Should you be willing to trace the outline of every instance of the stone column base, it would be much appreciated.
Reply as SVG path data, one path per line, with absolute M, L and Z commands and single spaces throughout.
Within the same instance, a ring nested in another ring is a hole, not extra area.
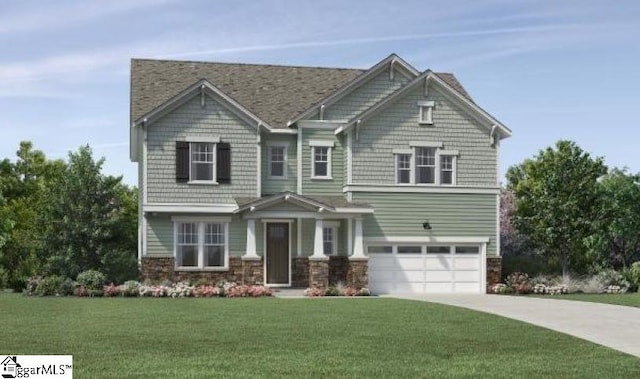
M 348 278 L 349 262 L 348 257 L 344 256 L 329 256 L 329 285 L 336 285 L 339 283 L 346 285 L 348 285 Z
M 351 286 L 358 288 L 364 288 L 368 287 L 368 258 L 350 258 L 349 261 L 349 265 L 347 275 L 347 283 Z
M 242 258 L 242 284 L 249 285 L 264 285 L 264 268 L 263 261 L 261 257 L 252 257 L 250 258 Z
M 487 285 L 486 292 L 489 293 L 489 289 L 491 286 L 501 282 L 501 264 L 502 258 L 496 256 L 486 257 L 486 283 Z
M 309 259 L 306 257 L 292 257 L 292 287 L 303 288 L 309 287 Z
M 325 289 L 329 286 L 329 259 L 325 258 L 314 258 L 312 257 L 308 259 L 309 261 L 309 286 L 311 287 Z

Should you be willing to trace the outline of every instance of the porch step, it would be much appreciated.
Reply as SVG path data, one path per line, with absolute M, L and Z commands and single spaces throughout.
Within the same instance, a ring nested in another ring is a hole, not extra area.
M 302 288 L 272 288 L 273 294 L 274 297 L 283 298 L 301 298 L 305 297 L 304 290 L 306 289 Z

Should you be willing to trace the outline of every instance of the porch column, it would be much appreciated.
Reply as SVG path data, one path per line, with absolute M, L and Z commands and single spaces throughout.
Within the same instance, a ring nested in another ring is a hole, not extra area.
M 355 236 L 354 240 L 353 253 L 350 258 L 365 258 L 363 246 L 363 239 L 362 218 L 360 217 L 355 218 Z
M 314 240 L 314 248 L 312 258 L 325 258 L 323 246 L 323 219 L 316 219 L 315 231 Z
M 259 258 L 256 252 L 256 240 L 255 229 L 256 225 L 255 223 L 255 219 L 247 219 L 247 229 L 246 248 L 246 252 L 243 258 L 247 258 L 249 259 L 253 258 L 255 259 Z

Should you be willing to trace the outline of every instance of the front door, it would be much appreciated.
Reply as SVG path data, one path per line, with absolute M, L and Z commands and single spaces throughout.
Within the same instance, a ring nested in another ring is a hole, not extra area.
M 289 223 L 267 223 L 266 238 L 266 278 L 267 285 L 289 285 L 289 272 L 290 268 L 289 255 Z

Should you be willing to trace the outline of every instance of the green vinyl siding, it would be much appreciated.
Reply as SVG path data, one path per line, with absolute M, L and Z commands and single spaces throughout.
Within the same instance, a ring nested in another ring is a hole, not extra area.
M 497 213 L 497 195 L 485 194 L 422 194 L 400 193 L 353 193 L 353 200 L 369 204 L 375 208 L 375 214 L 363 216 L 363 235 L 365 239 L 369 237 L 486 237 L 490 239 L 487 249 L 487 255 L 496 255 Z M 433 228 L 430 230 L 423 230 L 423 224 L 427 220 Z
M 262 179 L 262 186 L 261 191 L 263 196 L 287 191 L 296 192 L 297 182 L 297 175 L 296 171 L 297 165 L 297 140 L 296 136 L 275 136 L 267 134 L 263 134 L 262 139 L 262 163 L 261 161 L 262 169 L 261 173 Z M 270 178 L 270 144 L 277 144 L 280 143 L 287 143 L 286 179 Z
M 395 168 L 394 149 L 410 149 L 410 141 L 427 142 L 441 142 L 444 150 L 457 150 L 456 174 L 457 185 L 466 186 L 497 187 L 497 149 L 490 144 L 490 130 L 464 112 L 447 97 L 431 86 L 427 97 L 425 99 L 423 86 L 417 86 L 359 125 L 358 139 L 353 138 L 352 160 L 353 184 L 395 184 Z M 433 125 L 420 125 L 418 101 L 434 101 L 433 118 Z
M 353 118 L 407 83 L 409 79 L 395 70 L 392 80 L 390 76 L 389 69 L 384 69 L 376 76 L 368 81 L 325 109 L 324 116 L 324 120 L 344 120 Z
M 343 160 L 344 159 L 342 138 L 337 138 L 334 134 L 333 130 L 319 129 L 306 129 L 299 129 L 302 133 L 302 194 L 307 195 L 342 195 L 343 177 L 344 173 Z M 331 154 L 331 179 L 311 179 L 313 162 L 312 149 L 309 145 L 309 140 L 314 140 L 333 141 L 334 143 Z
M 233 113 L 208 96 L 202 108 L 200 97 L 196 96 L 184 104 L 147 127 L 147 203 L 234 203 L 233 196 L 255 196 L 257 188 L 256 130 L 254 126 L 246 124 Z M 204 138 L 219 137 L 222 142 L 231 143 L 231 184 L 211 185 L 176 183 L 175 160 L 176 141 L 184 141 L 188 138 Z

